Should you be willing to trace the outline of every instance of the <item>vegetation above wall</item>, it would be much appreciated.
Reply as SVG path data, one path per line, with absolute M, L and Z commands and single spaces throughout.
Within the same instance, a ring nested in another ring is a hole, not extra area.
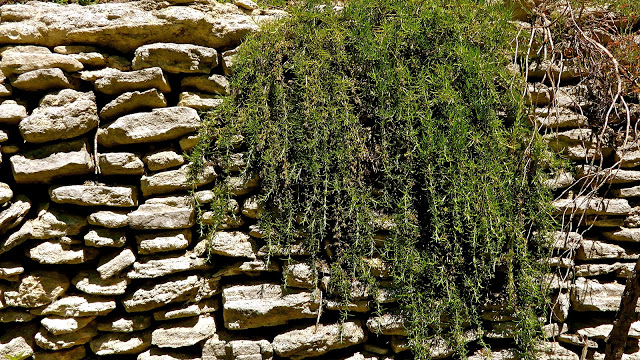
M 291 16 L 247 39 L 234 60 L 233 95 L 210 114 L 191 159 L 197 167 L 212 159 L 225 163 L 243 145 L 248 174 L 257 173 L 261 181 L 261 202 L 268 206 L 259 223 L 274 257 L 302 242 L 318 263 L 330 266 L 331 286 L 345 304 L 351 302 L 355 283 L 362 283 L 375 295 L 381 287 L 367 259 L 381 259 L 388 264 L 416 358 L 429 358 L 441 338 L 464 355 L 466 342 L 481 337 L 480 308 L 493 300 L 505 304 L 518 322 L 516 341 L 525 356 L 533 357 L 532 352 L 545 297 L 540 283 L 541 267 L 539 260 L 549 253 L 543 234 L 553 226 L 548 192 L 541 184 L 543 168 L 549 165 L 545 150 L 528 126 L 519 93 L 522 79 L 507 70 L 511 49 L 510 14 L 507 9 L 470 0 L 444 1 L 351 0 L 343 9 L 308 2 L 290 10 Z M 225 186 L 218 185 L 217 220 L 206 231 L 214 232 L 227 214 Z

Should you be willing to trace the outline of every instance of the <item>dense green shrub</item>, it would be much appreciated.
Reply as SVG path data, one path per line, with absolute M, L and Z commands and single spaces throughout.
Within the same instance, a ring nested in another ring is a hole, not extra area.
M 269 208 L 259 223 L 271 248 L 283 249 L 300 242 L 320 261 L 330 263 L 332 286 L 348 303 L 352 281 L 358 279 L 376 292 L 377 282 L 364 258 L 381 257 L 391 265 L 395 290 L 405 316 L 415 358 L 429 358 L 432 337 L 439 334 L 464 355 L 465 331 L 480 329 L 479 308 L 497 293 L 519 320 L 516 340 L 525 354 L 530 355 L 545 297 L 540 286 L 540 260 L 548 251 L 541 235 L 550 225 L 549 194 L 540 184 L 542 147 L 527 125 L 519 93 L 521 79 L 507 70 L 511 37 L 508 9 L 471 0 L 377 0 L 352 0 L 342 11 L 307 3 L 290 10 L 292 15 L 252 36 L 243 44 L 235 62 L 235 75 L 231 78 L 233 95 L 210 114 L 201 134 L 203 139 L 190 158 L 197 167 L 210 158 L 224 159 L 237 148 L 239 134 L 245 138 L 247 171 L 260 174 L 262 200 Z M 375 246 L 376 223 L 389 224 L 383 246 Z M 221 220 L 225 210 L 224 186 L 217 189 L 221 197 L 216 206 Z M 388 221 L 379 220 L 384 213 Z

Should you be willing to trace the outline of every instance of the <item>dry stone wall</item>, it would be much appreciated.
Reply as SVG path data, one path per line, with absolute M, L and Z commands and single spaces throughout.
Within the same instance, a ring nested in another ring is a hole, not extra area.
M 185 154 L 195 145 L 204 112 L 221 104 L 230 89 L 226 78 L 233 70 L 233 56 L 243 37 L 283 13 L 259 9 L 249 0 L 226 3 L 172 0 L 98 4 L 86 7 L 35 2 L 0 6 L 0 137 L 2 160 L 0 167 L 0 358 L 71 359 L 116 358 L 146 360 L 231 359 L 251 360 L 321 358 L 325 359 L 374 360 L 411 358 L 405 330 L 398 314 L 374 312 L 372 298 L 361 285 L 355 283 L 350 318 L 340 324 L 341 304 L 326 291 L 327 274 L 317 273 L 302 250 L 289 260 L 264 261 L 262 234 L 256 223 L 262 209 L 255 199 L 260 179 L 239 177 L 244 162 L 240 151 L 231 176 L 223 178 L 215 164 L 209 164 L 198 174 L 196 194 L 192 197 Z M 615 188 L 605 199 L 558 199 L 558 211 L 575 208 L 598 219 L 588 220 L 595 227 L 585 233 L 557 233 L 557 249 L 576 255 L 554 260 L 565 276 L 552 277 L 556 305 L 553 322 L 545 327 L 548 341 L 541 345 L 540 359 L 578 359 L 585 345 L 590 358 L 597 359 L 622 290 L 624 277 L 631 271 L 640 251 L 632 246 L 639 238 L 635 197 L 640 193 L 634 186 L 640 179 L 635 152 L 593 148 L 587 119 L 578 112 L 575 101 L 550 93 L 542 83 L 531 84 L 531 94 L 537 107 L 535 120 L 545 128 L 561 128 L 562 132 L 549 134 L 550 142 L 580 164 L 593 157 L 621 158 L 625 169 L 606 175 Z M 469 332 L 469 341 L 482 337 L 496 349 L 492 354 L 478 350 L 470 359 L 512 359 L 513 318 L 501 310 L 500 304 L 488 304 L 483 311 L 486 333 Z M 213 201 L 212 185 L 225 180 L 234 194 L 229 217 L 208 244 L 198 233 L 195 204 Z M 434 359 L 447 358 L 454 354 L 441 339 L 431 339 Z M 559 174 L 553 185 L 561 191 L 573 182 L 573 174 Z M 383 288 L 377 300 L 393 309 L 395 297 Z M 628 359 L 640 358 L 637 339 L 632 342 Z M 382 279 L 389 276 L 383 264 L 372 261 Z M 562 87 L 566 94 L 580 94 L 580 86 Z M 640 339 L 640 325 L 634 324 L 631 335 Z M 565 272 L 572 271 L 578 278 L 571 284 Z M 563 105 L 550 111 L 549 103 Z

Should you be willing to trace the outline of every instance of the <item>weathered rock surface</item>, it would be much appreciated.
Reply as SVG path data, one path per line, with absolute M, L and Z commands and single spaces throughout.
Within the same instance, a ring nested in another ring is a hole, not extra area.
M 574 269 L 576 277 L 590 277 L 610 274 L 615 273 L 616 277 L 627 279 L 633 272 L 636 263 L 621 263 L 617 262 L 612 264 L 588 264 L 576 265 Z
M 187 353 L 183 351 L 172 351 L 165 349 L 161 349 L 153 347 L 145 352 L 139 354 L 137 360 L 201 360 L 200 354 Z M 213 360 L 211 359 L 205 359 L 208 360 Z
M 393 315 L 389 313 L 378 316 L 372 317 L 367 320 L 366 324 L 370 331 L 377 334 L 390 335 L 396 335 L 407 336 L 403 318 L 399 315 Z
M 157 43 L 142 46 L 136 49 L 132 65 L 135 70 L 152 67 L 160 67 L 165 71 L 171 73 L 198 73 L 209 74 L 217 65 L 218 56 L 216 50 L 212 48 L 188 44 L 164 43 Z
M 594 280 L 582 278 L 577 278 L 575 284 L 575 286 L 571 294 L 572 306 L 575 311 L 617 311 L 620 304 L 620 298 L 624 290 L 624 285 L 616 283 L 601 283 Z
M 631 211 L 631 207 L 626 199 L 609 199 L 593 197 L 581 197 L 583 196 L 572 199 L 561 199 L 553 201 L 553 205 L 556 209 L 556 214 L 570 213 L 574 210 L 577 214 L 596 215 L 626 215 Z
M 314 288 L 316 284 L 317 275 L 313 268 L 308 263 L 304 262 L 294 262 L 292 261 L 283 266 L 283 275 L 287 286 L 301 288 Z
M 97 272 L 82 271 L 72 278 L 72 284 L 79 290 L 85 293 L 95 295 L 103 295 L 107 296 L 112 295 L 121 295 L 125 293 L 128 284 L 128 280 L 124 278 L 113 277 L 106 279 L 101 278 Z
M 37 327 L 33 322 L 28 324 L 12 326 L 12 331 L 5 332 L 0 338 L 0 356 L 5 357 L 12 356 L 21 360 L 26 359 L 33 355 L 35 346 L 34 339 L 37 331 Z
M 136 258 L 135 254 L 130 248 L 126 248 L 119 252 L 115 252 L 111 255 L 107 255 L 101 258 L 98 265 L 97 270 L 101 277 L 101 278 L 106 279 L 110 278 L 121 272 L 121 271 L 130 266 L 135 262 Z
M 185 161 L 183 156 L 179 154 L 174 151 L 168 150 L 163 150 L 161 151 L 157 151 L 147 155 L 143 159 L 143 161 L 151 171 L 156 171 L 163 170 L 174 167 L 182 165 Z
M 55 271 L 47 271 L 37 270 L 21 278 L 17 291 L 8 291 L 4 292 L 4 300 L 8 306 L 19 307 L 34 308 L 49 304 L 64 294 L 70 285 L 69 279 L 62 273 Z
M 145 143 L 164 141 L 178 138 L 183 135 L 196 131 L 200 126 L 200 119 L 196 110 L 185 107 L 170 107 L 168 108 L 160 108 L 154 109 L 150 112 L 132 114 L 121 117 L 106 127 L 98 130 L 98 144 L 105 146 L 112 146 L 128 144 Z
M 151 5 L 152 10 L 142 4 L 130 3 L 117 3 L 101 4 L 87 8 L 78 5 L 64 6 L 51 3 L 31 3 L 18 5 L 8 5 L 3 7 L 2 20 L 0 27 L 0 43 L 9 44 L 31 44 L 53 46 L 77 43 L 92 44 L 115 49 L 122 52 L 132 52 L 138 47 L 149 43 L 170 41 L 178 43 L 190 43 L 215 48 L 238 44 L 247 33 L 259 30 L 256 22 L 235 7 L 229 4 L 207 3 L 206 7 L 167 6 L 161 3 Z
M 214 74 L 209 76 L 193 76 L 184 78 L 181 83 L 183 90 L 194 90 L 203 92 L 211 94 L 228 95 L 230 91 L 229 82 L 225 77 L 221 75 Z
M 132 229 L 147 230 L 176 229 L 181 229 L 188 228 L 194 225 L 195 221 L 195 210 L 192 205 L 184 206 L 174 206 L 163 204 L 152 204 L 146 203 L 139 206 L 137 210 L 129 213 L 129 225 Z
M 94 322 L 94 324 L 83 327 L 73 332 L 60 335 L 54 335 L 42 328 L 35 336 L 35 341 L 38 346 L 46 350 L 53 350 L 55 351 L 68 348 L 87 343 L 94 337 L 97 335 L 97 331 Z
M 203 346 L 202 353 L 203 359 L 231 360 L 236 359 L 244 359 L 267 360 L 273 358 L 273 348 L 270 342 L 264 339 L 236 339 L 232 338 L 228 339 L 225 335 L 216 334 L 207 340 Z
M 140 175 L 144 173 L 144 164 L 140 158 L 136 154 L 124 152 L 115 152 L 111 153 L 102 153 L 98 155 L 98 161 L 101 173 L 104 175 Z
M 13 192 L 8 184 L 0 182 L 0 205 L 4 204 L 10 200 L 13 196 Z M 1 225 L 1 220 L 0 223 Z
M 27 257 L 42 264 L 78 264 L 85 263 L 95 258 L 99 253 L 97 249 L 89 248 L 82 246 L 69 244 L 58 240 L 51 240 L 30 246 L 24 250 Z
M 59 68 L 65 71 L 72 72 L 81 70 L 85 67 L 79 61 L 69 56 L 60 54 L 55 54 L 10 52 L 4 54 L 0 63 L 0 69 L 6 75 L 17 74 L 21 74 L 40 69 L 55 68 Z M 3 31 L 6 35 L 6 23 L 0 24 L 0 39 L 3 39 Z M 3 20 L 4 20 L 6 8 L 3 8 Z
M 9 124 L 17 124 L 23 119 L 27 117 L 27 113 L 26 109 L 23 105 L 19 105 L 16 101 L 12 100 L 4 100 L 0 105 L 0 123 Z
M 161 69 L 156 67 L 142 70 L 125 72 L 114 69 L 102 72 L 102 76 L 95 80 L 94 85 L 96 91 L 109 95 L 115 95 L 127 92 L 154 89 L 154 88 L 162 92 L 169 92 L 171 89 L 164 76 Z
M 147 331 L 146 332 L 125 334 L 117 333 L 110 333 L 101 335 L 90 342 L 90 347 L 93 353 L 99 356 L 113 355 L 136 354 L 142 352 L 151 346 L 151 333 Z
M 0 262 L 0 279 L 8 281 L 13 282 L 19 281 L 19 278 L 22 273 L 24 273 L 24 267 L 19 264 L 15 262 Z
M 86 219 L 82 216 L 71 214 L 67 212 L 55 209 L 50 209 L 46 205 L 38 214 L 37 218 L 26 221 L 18 231 L 10 235 L 10 239 L 15 237 L 35 239 L 50 239 L 70 235 L 77 235 L 87 224 Z
M 157 311 L 153 312 L 153 316 L 156 321 L 163 321 L 181 318 L 193 317 L 214 312 L 219 309 L 219 299 L 207 299 L 194 304 L 178 304 L 175 306 Z
M 574 129 L 556 133 L 552 133 L 544 136 L 544 138 L 552 149 L 562 153 L 570 159 L 573 160 L 598 159 L 609 156 L 614 150 L 609 147 L 601 147 L 597 145 L 597 138 L 591 129 Z
M 93 161 L 88 151 L 88 146 L 85 140 L 78 140 L 70 142 L 60 143 L 44 146 L 21 155 L 15 155 L 10 158 L 14 178 L 17 183 L 48 183 L 53 179 L 58 177 L 89 174 L 93 171 L 94 167 Z
M 637 259 L 639 255 L 635 252 L 630 252 L 621 246 L 600 241 L 590 240 L 585 239 L 577 252 L 576 257 L 577 260 L 588 260 L 611 259 Z
M 348 347 L 364 342 L 367 338 L 360 322 L 356 321 L 350 321 L 343 324 L 336 324 L 312 326 L 301 328 L 283 333 L 276 336 L 273 341 L 273 348 L 276 354 L 280 356 L 295 359 L 301 359 L 309 357 L 322 355 L 332 350 Z
M 234 257 L 244 257 L 252 259 L 256 259 L 257 246 L 254 240 L 245 233 L 237 231 L 231 232 L 220 231 L 215 233 L 210 242 L 210 252 L 218 255 Z
M 141 259 L 133 264 L 133 269 L 127 273 L 127 277 L 131 279 L 146 279 L 159 277 L 181 272 L 193 270 L 205 270 L 210 269 L 210 266 L 205 258 L 193 257 L 188 252 L 187 254 L 170 257 L 159 257 L 157 256 L 145 259 Z
M 163 194 L 183 190 L 188 190 L 193 186 L 189 180 L 189 165 L 183 165 L 180 169 L 161 172 L 150 176 L 142 176 L 141 181 L 141 189 L 144 196 L 146 197 L 158 194 Z M 214 166 L 206 166 L 199 171 L 195 184 L 195 186 L 201 186 L 212 182 L 218 176 L 215 170 Z
M 109 228 L 120 228 L 128 226 L 128 221 L 127 212 L 121 211 L 97 211 L 97 212 L 90 214 L 87 219 L 89 224 Z
M 49 193 L 52 201 L 59 203 L 72 204 L 86 206 L 102 206 L 125 207 L 132 207 L 138 205 L 137 196 L 137 189 L 133 186 L 113 186 L 91 185 L 64 185 L 62 186 L 55 186 L 50 189 Z
M 146 234 L 136 235 L 136 240 L 138 244 L 138 254 L 148 254 L 178 250 L 185 249 L 191 242 L 191 231 L 187 230 L 183 230 L 181 231 L 165 232 L 153 234 Z
M 168 323 L 160 325 L 152 334 L 152 344 L 161 348 L 167 347 L 174 348 L 189 346 L 194 345 L 206 339 L 214 334 L 216 330 L 216 326 L 214 318 L 208 315 L 201 315 L 201 316 L 177 322 Z
M 223 315 L 226 328 L 236 330 L 284 324 L 291 320 L 317 317 L 317 311 L 320 299 L 318 292 L 298 291 L 285 291 L 280 284 L 266 283 L 265 284 L 229 286 L 223 290 Z
M 152 320 L 150 316 L 142 315 L 129 315 L 125 316 L 121 316 L 102 318 L 98 323 L 98 330 L 108 332 L 129 333 L 146 329 L 150 327 Z
M 107 298 L 90 295 L 74 296 L 66 296 L 55 301 L 43 309 L 36 311 L 37 315 L 56 315 L 64 317 L 77 317 L 100 316 L 107 314 L 116 308 L 116 302 Z
M 179 97 L 178 106 L 182 106 L 189 107 L 195 109 L 199 111 L 206 111 L 217 107 L 222 104 L 224 100 L 216 96 L 201 93 L 193 92 L 182 92 Z
M 86 326 L 90 323 L 96 318 L 95 316 L 89 317 L 81 317 L 69 318 L 57 317 L 53 316 L 51 317 L 46 317 L 41 320 L 41 323 L 46 330 L 53 335 L 60 335 L 70 333 L 82 328 Z
M 584 126 L 588 123 L 588 117 L 582 114 L 577 113 L 565 108 L 537 108 L 531 119 L 534 124 L 538 127 L 540 126 L 551 129 L 555 129 L 578 128 Z
M 120 116 L 128 114 L 141 109 L 149 109 L 165 107 L 168 105 L 163 94 L 156 89 L 149 89 L 151 90 L 128 92 L 122 94 L 104 106 L 100 111 L 100 116 L 102 119 L 109 120 L 114 119 Z
M 544 360 L 579 360 L 580 358 L 577 354 L 563 347 L 557 342 L 545 342 L 537 346 L 537 359 Z
M 14 88 L 27 91 L 39 91 L 59 89 L 71 89 L 77 87 L 77 82 L 73 79 L 69 77 L 60 69 L 56 68 L 50 69 L 41 69 L 35 70 L 19 75 L 11 83 Z
M 140 288 L 127 295 L 123 301 L 123 304 L 127 312 L 138 312 L 152 310 L 170 303 L 175 302 L 185 301 L 195 296 L 203 282 L 197 275 L 187 275 L 163 279 L 157 282 L 148 282 Z
M 11 204 L 0 212 L 0 234 L 3 234 L 7 231 L 19 225 L 24 219 L 26 215 L 31 208 L 31 203 L 29 199 L 24 196 L 18 195 Z M 4 252 L 11 248 L 10 239 L 5 239 L 4 241 L 0 241 L 0 253 Z M 19 241 L 23 241 L 25 239 L 21 237 Z
M 126 242 L 126 236 L 124 230 L 105 229 L 101 228 L 97 228 L 89 231 L 84 237 L 84 241 L 85 245 L 95 247 L 122 247 Z
M 84 346 L 79 346 L 68 349 L 55 351 L 40 351 L 36 352 L 33 356 L 34 360 L 80 360 L 86 358 L 86 351 Z

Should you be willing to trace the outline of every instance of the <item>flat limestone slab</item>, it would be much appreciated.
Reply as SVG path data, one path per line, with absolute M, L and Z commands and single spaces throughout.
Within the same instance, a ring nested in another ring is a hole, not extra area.
M 176 139 L 182 136 L 197 130 L 201 126 L 200 118 L 196 110 L 185 107 L 171 107 L 154 109 L 150 112 L 132 114 L 121 117 L 107 126 L 98 130 L 98 144 L 109 147 L 120 145 L 158 142 Z
M 136 51 L 132 64 L 133 69 L 135 70 L 157 66 L 170 73 L 199 73 L 208 74 L 218 65 L 218 58 L 216 50 L 212 48 L 189 44 L 163 43 L 156 43 L 139 47 Z
M 50 188 L 49 193 L 52 201 L 59 203 L 72 204 L 84 206 L 101 206 L 124 207 L 130 207 L 137 206 L 138 202 L 137 197 L 137 189 L 133 186 L 113 186 L 91 185 L 71 185 L 67 186 L 55 186 Z
M 162 42 L 189 43 L 215 48 L 226 47 L 236 44 L 248 33 L 258 30 L 257 22 L 233 5 L 208 2 L 206 6 L 170 6 L 165 2 L 146 2 L 108 3 L 89 6 L 82 6 L 74 4 L 64 5 L 31 2 L 27 4 L 3 6 L 0 20 L 0 44 L 36 44 L 50 47 L 76 43 L 91 44 L 114 49 L 125 53 L 132 52 L 140 46 L 151 43 Z
M 96 79 L 94 85 L 95 89 L 100 92 L 109 95 L 114 95 L 137 90 L 146 90 L 155 88 L 163 92 L 168 92 L 171 90 L 160 68 L 155 67 L 136 71 L 127 71 L 125 72 L 109 68 L 102 70 L 101 76 Z
M 141 91 L 127 92 L 118 96 L 118 97 L 107 104 L 100 110 L 100 116 L 102 119 L 109 120 L 134 112 L 136 110 L 143 108 L 153 108 L 166 107 L 167 103 L 163 94 L 156 89 L 149 89 L 151 90 Z

